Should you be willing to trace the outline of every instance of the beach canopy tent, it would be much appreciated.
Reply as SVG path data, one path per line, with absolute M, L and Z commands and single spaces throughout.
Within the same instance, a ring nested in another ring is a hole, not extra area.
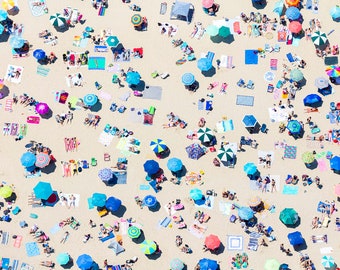
M 287 235 L 289 241 L 292 246 L 300 245 L 304 243 L 304 240 L 301 233 L 302 232 L 296 231 L 295 232 L 289 233 L 288 236 Z
M 187 147 L 186 146 L 186 151 L 190 159 L 194 159 L 197 160 L 205 154 L 205 152 L 204 150 L 199 144 L 195 143 L 193 144 L 192 144 Z
M 219 265 L 218 265 L 217 261 L 205 258 L 204 258 L 200 260 L 199 260 L 198 264 L 200 268 L 198 269 L 203 270 L 215 270 L 219 269 Z
M 304 106 L 314 107 L 314 108 L 322 106 L 322 99 L 319 95 L 315 94 L 310 94 L 306 96 L 303 100 Z
M 218 236 L 211 234 L 209 235 L 205 238 L 204 244 L 206 247 L 207 248 L 211 250 L 215 250 L 219 248 L 221 244 L 221 242 Z
M 143 253 L 147 255 L 150 255 L 156 252 L 157 248 L 157 246 L 155 242 L 150 240 L 145 240 L 140 244 L 140 248 Z
M 91 196 L 92 200 L 92 205 L 98 207 L 104 207 L 106 202 L 107 196 L 105 194 L 99 193 L 93 193 L 92 198 Z
M 159 170 L 160 168 L 158 162 L 157 162 L 153 160 L 148 160 L 144 163 L 143 168 L 144 166 L 144 171 L 149 175 L 151 175 L 156 174 Z
M 275 259 L 267 259 L 264 266 L 264 270 L 279 270 L 280 268 L 280 263 Z
M 180 270 L 184 269 L 185 265 L 184 265 L 183 261 L 177 258 L 175 258 L 171 260 L 170 265 L 170 269 L 173 270 Z
M 177 1 L 173 3 L 170 14 L 170 19 L 175 19 L 184 20 L 190 23 L 191 15 L 194 9 L 194 6 L 190 3 L 178 1 Z
M 167 163 L 167 166 L 170 171 L 175 172 L 181 171 L 183 167 L 183 164 L 181 160 L 177 158 L 170 158 Z
M 295 134 L 300 134 L 302 130 L 302 126 L 300 122 L 296 120 L 292 120 L 288 122 L 287 127 L 288 131 L 292 134 L 294 135 Z
M 280 214 L 279 218 L 282 223 L 288 226 L 290 226 L 294 225 L 298 222 L 299 218 L 298 213 L 292 208 L 284 208 L 280 213 Z
M 191 189 L 189 194 L 191 199 L 195 201 L 197 200 L 201 200 L 203 198 L 203 194 L 202 190 L 195 188 L 193 189 Z
M 86 270 L 90 269 L 93 263 L 93 260 L 91 256 L 87 254 L 83 254 L 79 256 L 76 261 L 77 266 L 82 270 Z
M 298 20 L 301 16 L 300 10 L 296 7 L 292 7 L 294 6 L 287 8 L 286 12 L 285 13 L 286 17 L 290 20 Z
M 115 254 L 115 255 L 119 255 L 118 254 L 125 251 L 124 247 L 121 246 L 116 240 L 112 240 L 108 246 L 108 248 L 112 250 Z
M 337 22 L 339 22 L 340 20 L 340 7 L 339 5 L 335 5 L 337 6 L 332 7 L 330 11 L 330 14 L 333 20 Z
M 122 203 L 123 202 L 119 199 L 115 197 L 111 196 L 106 200 L 105 204 L 105 208 L 110 211 L 113 212 L 117 211 L 120 207 Z
M 56 259 L 57 263 L 62 266 L 63 265 L 69 264 L 67 263 L 70 261 L 70 257 L 68 253 L 59 253 Z
M 252 209 L 249 207 L 240 207 L 238 210 L 238 215 L 241 220 L 247 220 L 245 221 L 252 219 L 254 217 L 254 213 Z
M 340 156 L 335 156 L 331 158 L 330 163 L 330 167 L 331 169 L 336 171 L 340 171 Z
M 326 269 L 335 269 L 336 265 L 334 258 L 328 255 L 326 255 L 321 258 L 321 262 L 322 266 Z

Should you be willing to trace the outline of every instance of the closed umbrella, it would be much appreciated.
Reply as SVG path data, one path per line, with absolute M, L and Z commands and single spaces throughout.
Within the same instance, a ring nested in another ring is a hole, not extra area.
M 163 140 L 161 139 L 155 139 L 151 141 L 150 144 L 151 149 L 157 154 L 162 152 L 166 150 L 167 148 L 167 147 Z
M 297 212 L 292 208 L 284 208 L 280 213 L 280 214 L 279 218 L 282 223 L 288 226 L 290 226 L 295 225 L 298 221 L 299 217 Z
M 98 176 L 103 182 L 109 182 L 113 177 L 113 171 L 109 168 L 104 168 L 100 170 L 99 169 Z
M 248 200 L 248 205 L 251 207 L 256 207 L 260 205 L 262 201 L 262 199 L 258 196 L 253 196 L 252 198 Z
M 334 268 L 336 264 L 335 263 L 334 258 L 328 255 L 326 255 L 322 257 L 321 262 L 322 266 L 326 269 L 332 269 Z
M 48 105 L 45 103 L 39 103 L 35 106 L 35 110 L 38 114 L 43 115 L 47 114 L 49 111 L 50 110 Z
M 315 158 L 314 154 L 311 152 L 307 151 L 303 153 L 302 156 L 302 161 L 306 164 L 310 164 L 314 162 Z
M 285 0 L 286 4 L 289 6 L 293 6 L 297 7 L 299 5 L 300 1 L 301 0 Z
M 183 166 L 183 164 L 181 160 L 177 158 L 170 158 L 167 163 L 167 166 L 169 170 L 173 172 L 177 172 L 181 170 L 182 170 Z
M 149 255 L 153 254 L 157 249 L 157 246 L 155 242 L 150 240 L 146 240 L 141 243 L 140 248 L 144 254 Z
M 315 83 L 314 84 L 317 88 L 321 89 L 326 88 L 329 86 L 329 82 L 328 79 L 327 79 L 323 77 L 319 77 L 315 79 Z
M 212 63 L 209 59 L 205 58 L 200 58 L 197 62 L 197 67 L 202 71 L 207 71 L 211 69 L 212 67 Z
M 57 263 L 60 265 L 65 265 L 69 262 L 70 258 L 68 253 L 59 253 L 56 259 Z
M 145 162 L 143 166 L 144 168 L 144 170 L 147 174 L 152 175 L 158 172 L 160 168 L 158 162 L 157 162 L 153 160 L 149 160 Z
M 93 260 L 91 256 L 87 254 L 83 254 L 78 257 L 76 262 L 78 267 L 82 270 L 86 270 L 90 269 L 93 263 Z
M 245 115 L 242 121 L 246 128 L 247 127 L 255 127 L 257 123 L 257 122 L 256 118 L 252 115 Z
M 200 261 L 198 263 L 199 267 L 200 265 L 200 270 L 216 270 L 220 267 L 219 266 L 216 260 L 206 259 L 208 258 L 202 258 L 204 259 L 200 259 Z
M 282 15 L 284 7 L 284 1 L 282 0 L 280 0 L 276 2 L 274 6 L 273 11 L 274 12 L 280 16 Z
M 250 163 L 246 163 L 243 168 L 244 172 L 248 175 L 252 175 L 257 172 L 257 167 L 254 163 L 248 162 Z
M 51 15 L 49 19 L 50 23 L 55 27 L 61 27 L 65 25 L 66 23 L 66 18 L 64 17 L 59 13 L 54 13 L 56 14 Z
M 15 7 L 15 3 L 14 0 L 2 0 L 2 5 L 3 9 L 7 11 L 10 10 Z
M 157 200 L 155 196 L 151 195 L 148 195 L 144 197 L 143 202 L 144 205 L 150 208 L 151 206 L 151 208 L 155 206 L 157 204 Z
M 139 238 L 141 234 L 141 230 L 138 227 L 134 226 L 130 226 L 128 229 L 127 234 L 131 239 L 135 239 Z
M 132 22 L 133 26 L 137 26 L 136 27 L 141 25 L 142 23 L 142 16 L 138 14 L 134 14 L 131 18 L 131 24 Z
M 238 210 L 238 214 L 240 219 L 243 220 L 249 220 L 254 217 L 254 213 L 252 209 L 249 207 L 240 207 Z
M 11 187 L 7 185 L 3 186 L 0 189 L 0 197 L 4 198 L 4 199 L 8 198 L 12 195 L 13 191 Z
M 338 65 L 329 65 L 331 66 L 327 66 L 325 72 L 326 70 L 326 74 L 330 77 L 339 77 L 340 75 L 340 66 Z
M 330 168 L 333 170 L 340 171 L 340 156 L 335 156 L 331 158 L 330 163 Z
M 288 122 L 287 127 L 288 131 L 292 134 L 299 134 L 301 132 L 302 128 L 302 126 L 299 121 L 295 120 L 292 120 Z
M 316 46 L 322 46 L 328 43 L 328 39 L 326 35 L 326 33 L 320 31 L 316 31 L 311 35 L 311 39 Z
M 319 95 L 315 94 L 310 94 L 306 96 L 303 100 L 303 102 L 305 106 L 316 107 L 320 107 L 322 104 L 322 99 Z
M 192 189 L 191 189 L 189 194 L 191 199 L 195 200 L 193 201 L 200 200 L 203 198 L 203 194 L 201 190 L 196 188 Z
M 210 25 L 206 28 L 206 32 L 208 35 L 213 37 L 218 35 L 219 31 L 218 27 L 215 25 Z
M 195 81 L 195 78 L 193 74 L 191 73 L 184 73 L 182 76 L 182 83 L 187 86 L 188 86 L 192 85 Z
M 217 153 L 217 157 L 222 161 L 220 162 L 227 162 L 232 161 L 234 157 L 234 153 L 232 149 L 226 145 L 223 146 L 223 147 L 219 149 Z
M 93 94 L 88 94 L 84 96 L 83 99 L 84 104 L 88 106 L 94 106 L 98 101 L 98 99 L 97 95 Z
M 302 29 L 302 24 L 300 22 L 296 21 L 291 21 L 293 22 L 290 22 L 288 27 L 290 32 L 294 33 L 295 34 L 299 33 Z
M 290 75 L 290 79 L 291 79 L 296 82 L 297 82 L 301 81 L 304 77 L 303 72 L 302 74 L 301 70 L 297 69 L 293 69 L 292 71 L 291 69 Z
M 46 58 L 46 54 L 45 51 L 44 51 L 41 49 L 37 49 L 33 51 L 33 55 L 37 60 L 41 60 Z
M 109 36 L 106 40 L 107 45 L 111 47 L 116 47 L 119 43 L 120 42 L 117 36 Z
M 116 212 L 120 207 L 122 203 L 121 200 L 115 197 L 112 196 L 108 198 L 105 203 L 105 208 L 108 210 L 112 212 Z
M 92 198 L 91 196 L 92 201 L 92 205 L 98 207 L 104 207 L 106 202 L 107 196 L 105 194 L 99 193 L 93 193 Z
M 218 30 L 218 34 L 219 36 L 224 38 L 228 37 L 231 33 L 230 28 L 225 26 L 221 26 Z
M 333 20 L 338 22 L 340 19 L 340 6 L 337 5 L 331 8 L 333 9 L 330 10 L 330 14 Z
M 13 49 L 17 49 L 22 48 L 25 42 L 25 40 L 19 36 L 15 35 L 13 36 L 9 39 L 9 43 L 10 45 Z
M 170 265 L 171 270 L 181 270 L 183 269 L 185 265 L 184 265 L 183 261 L 179 260 L 181 259 L 175 258 L 171 260 Z
M 280 263 L 275 259 L 270 259 L 266 260 L 264 267 L 265 270 L 279 270 L 280 266 Z
M 6 20 L 8 16 L 8 13 L 4 10 L 0 10 L 0 22 Z
M 126 82 L 130 85 L 138 85 L 140 82 L 141 77 L 139 73 L 135 71 L 129 71 L 131 72 L 127 72 L 126 77 Z
M 44 153 L 40 153 L 36 155 L 36 159 L 35 166 L 39 168 L 43 168 L 49 165 L 50 161 L 50 156 L 48 154 Z
M 220 247 L 221 242 L 218 236 L 211 234 L 209 235 L 208 235 L 205 239 L 204 243 L 207 248 L 211 250 L 214 250 Z
M 46 200 L 52 195 L 53 191 L 51 184 L 48 182 L 44 182 L 40 181 L 33 189 L 33 191 L 35 195 L 36 198 Z
M 199 140 L 203 143 L 211 142 L 213 140 L 214 136 L 213 132 L 210 128 L 204 127 L 206 128 L 200 128 L 197 132 L 197 136 Z
M 29 152 L 25 152 L 21 157 L 20 159 L 22 166 L 26 167 L 30 167 L 35 165 L 36 157 L 33 153 Z
M 286 17 L 290 20 L 297 20 L 299 19 L 301 15 L 300 10 L 296 7 L 292 6 L 287 9 L 285 13 Z
M 209 8 L 213 6 L 214 2 L 214 0 L 202 0 L 202 6 L 205 8 Z

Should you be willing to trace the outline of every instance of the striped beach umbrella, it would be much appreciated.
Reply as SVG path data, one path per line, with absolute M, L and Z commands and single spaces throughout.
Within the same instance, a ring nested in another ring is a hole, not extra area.
M 13 191 L 11 187 L 7 185 L 6 185 L 0 188 L 0 197 L 4 198 L 4 199 L 8 198 L 12 195 Z
M 213 132 L 210 128 L 204 127 L 206 128 L 200 128 L 197 132 L 197 136 L 199 140 L 203 143 L 209 142 L 213 140 L 214 136 Z
M 334 258 L 328 255 L 326 255 L 322 257 L 321 262 L 322 266 L 327 269 L 333 269 L 335 267 L 335 263 Z
M 88 106 L 94 106 L 98 101 L 98 97 L 94 94 L 88 94 L 84 96 L 83 99 L 84 104 Z
M 191 73 L 184 73 L 182 76 L 182 83 L 187 86 L 188 86 L 192 85 L 195 81 L 195 76 Z
M 326 70 L 326 74 L 330 77 L 339 77 L 340 75 L 340 66 L 338 65 L 329 65 L 331 66 L 327 66 L 325 72 Z
M 36 155 L 36 159 L 35 166 L 39 168 L 43 168 L 49 165 L 50 161 L 50 156 L 48 154 L 44 153 L 40 153 Z
M 66 18 L 64 17 L 59 13 L 54 13 L 56 14 L 51 15 L 49 19 L 50 23 L 55 27 L 61 27 L 65 25 L 66 23 Z
M 183 269 L 185 265 L 184 264 L 180 259 L 176 258 L 175 258 L 171 260 L 170 265 L 171 270 L 181 270 Z
M 223 147 L 219 149 L 217 153 L 217 157 L 222 161 L 220 162 L 227 162 L 233 160 L 234 156 L 234 153 L 232 149 L 226 145 L 223 146 Z
M 316 31 L 311 35 L 311 39 L 316 46 L 322 46 L 328 43 L 328 39 L 327 38 L 326 33 L 320 31 Z
M 151 141 L 150 144 L 151 149 L 157 154 L 162 152 L 166 150 L 167 148 L 167 147 L 163 140 L 161 139 L 155 139 Z
M 128 229 L 127 234 L 131 239 L 135 239 L 139 237 L 141 235 L 141 231 L 138 227 L 134 226 L 130 226 Z
M 143 253 L 147 255 L 151 255 L 152 254 L 157 250 L 157 246 L 155 242 L 150 240 L 146 240 L 141 243 L 140 248 Z
M 131 23 L 135 26 L 140 26 L 142 23 L 142 16 L 138 14 L 134 14 L 131 18 Z

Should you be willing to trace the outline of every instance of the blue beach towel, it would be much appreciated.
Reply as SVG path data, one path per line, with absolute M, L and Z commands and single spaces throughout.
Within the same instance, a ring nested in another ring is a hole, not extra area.
M 166 228 L 169 224 L 170 224 L 171 220 L 169 217 L 165 217 L 164 219 L 159 222 L 159 225 Z
M 198 110 L 204 110 L 204 102 L 203 102 L 199 100 L 198 103 Z
M 92 197 L 91 197 L 87 199 L 88 203 L 88 207 L 89 209 L 93 209 L 94 207 L 94 205 L 92 203 Z
M 258 55 L 257 50 L 245 50 L 245 64 L 250 65 L 250 64 L 254 65 L 258 64 Z
M 294 195 L 298 194 L 298 187 L 296 186 L 284 185 L 283 189 L 282 194 L 289 195 Z
M 156 187 L 157 182 L 155 181 L 157 180 L 151 180 L 150 182 L 149 180 L 149 184 L 153 189 L 157 194 L 159 191 Z
M 5 269 L 3 270 L 9 269 L 9 267 L 10 259 L 8 258 L 2 258 L 2 262 L 1 269 Z
M 50 233 L 52 234 L 56 234 L 61 228 L 58 223 L 56 224 L 50 229 Z
M 150 185 L 142 184 L 141 183 L 139 189 L 142 190 L 149 190 L 150 189 Z
M 30 242 L 25 244 L 26 252 L 28 257 L 31 257 L 40 255 L 40 252 L 38 244 L 35 242 Z

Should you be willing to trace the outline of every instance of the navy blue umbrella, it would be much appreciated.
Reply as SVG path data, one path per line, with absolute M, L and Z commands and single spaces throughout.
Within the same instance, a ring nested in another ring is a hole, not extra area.
M 334 156 L 330 161 L 330 168 L 333 170 L 340 171 L 340 156 Z
M 198 264 L 199 264 L 200 268 L 200 270 L 217 270 L 219 266 L 218 265 L 217 261 L 205 258 L 204 258 L 200 260 Z
M 46 56 L 45 50 L 44 52 L 42 49 L 38 49 L 33 52 L 33 56 L 38 60 L 41 60 L 45 58 Z
M 306 96 L 303 100 L 305 106 L 314 107 L 320 107 L 322 104 L 322 99 L 319 95 L 315 94 L 310 94 Z
M 82 270 L 86 270 L 90 269 L 93 263 L 93 260 L 91 256 L 87 254 L 83 254 L 78 257 L 76 262 L 78 267 Z
M 156 205 L 157 201 L 156 197 L 151 195 L 146 195 L 148 196 L 145 196 L 143 200 L 143 204 L 148 207 L 154 207 Z
M 292 7 L 294 6 L 287 8 L 286 12 L 285 13 L 286 17 L 290 20 L 297 20 L 299 19 L 301 15 L 300 10 L 296 7 Z
M 304 240 L 302 236 L 301 232 L 297 231 L 293 232 L 288 234 L 288 239 L 291 245 L 294 246 L 299 245 L 304 243 Z
M 143 166 L 144 168 L 144 170 L 147 174 L 152 175 L 158 172 L 160 168 L 158 162 L 157 162 L 153 160 L 149 160 L 145 162 Z
M 113 212 L 117 211 L 120 207 L 122 203 L 121 200 L 112 196 L 108 198 L 105 203 L 105 208 L 110 211 Z

